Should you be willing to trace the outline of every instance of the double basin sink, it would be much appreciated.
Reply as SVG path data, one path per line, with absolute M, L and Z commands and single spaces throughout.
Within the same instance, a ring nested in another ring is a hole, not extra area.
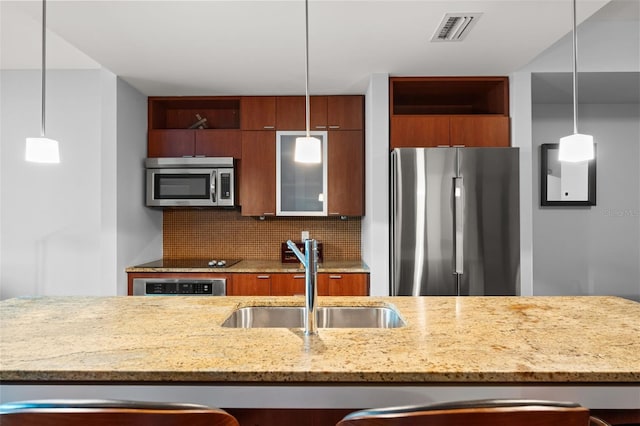
M 329 307 L 318 307 L 318 328 L 397 328 L 407 325 L 395 309 L 385 306 L 372 306 L 361 307 L 347 306 L 333 306 Z M 221 327 L 234 328 L 299 328 L 304 327 L 304 314 L 305 308 L 300 306 L 250 306 L 236 309 L 223 323 Z

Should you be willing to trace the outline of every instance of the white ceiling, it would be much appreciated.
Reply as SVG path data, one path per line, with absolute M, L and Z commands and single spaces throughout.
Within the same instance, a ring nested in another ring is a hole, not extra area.
M 47 0 L 48 68 L 93 68 L 102 65 L 147 95 L 237 95 L 304 94 L 304 0 L 248 0 L 156 1 Z M 392 75 L 506 75 L 522 67 L 571 30 L 571 0 L 450 0 L 446 1 L 416 0 L 404 1 L 382 0 L 309 0 L 310 93 L 335 94 L 364 93 L 371 73 L 380 72 Z M 0 64 L 3 69 L 40 68 L 41 2 L 28 0 L 0 0 Z M 429 40 L 444 15 L 449 12 L 480 12 L 484 14 L 463 42 L 433 43 Z M 578 21 L 583 21 L 604 6 L 609 0 L 579 0 Z M 639 0 L 615 0 L 612 4 L 636 4 Z M 605 8 L 601 13 L 611 17 L 617 14 Z

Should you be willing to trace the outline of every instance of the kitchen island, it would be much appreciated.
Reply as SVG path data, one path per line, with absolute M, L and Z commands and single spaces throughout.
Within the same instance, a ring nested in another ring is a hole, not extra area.
M 592 408 L 640 409 L 640 303 L 613 297 L 320 297 L 320 306 L 389 306 L 397 309 L 407 325 L 399 328 L 344 328 L 320 329 L 317 336 L 305 337 L 301 329 L 275 328 L 227 328 L 220 326 L 235 309 L 246 306 L 303 305 L 302 297 L 52 297 L 9 299 L 1 302 L 0 375 L 2 400 L 53 397 L 99 397 L 198 402 L 223 407 L 306 408 L 357 408 L 475 398 L 514 397 L 572 400 Z

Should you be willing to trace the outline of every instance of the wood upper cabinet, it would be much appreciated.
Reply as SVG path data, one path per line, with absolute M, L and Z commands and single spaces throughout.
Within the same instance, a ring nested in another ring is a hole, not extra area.
M 362 130 L 364 118 L 364 97 L 359 95 L 343 95 L 338 96 L 310 96 L 310 130 Z M 277 130 L 306 130 L 305 111 L 305 96 L 286 96 L 277 98 Z
M 364 123 L 364 97 L 355 95 L 353 96 L 345 95 L 347 96 L 331 96 L 327 97 L 327 122 L 329 130 L 362 130 Z
M 279 96 L 276 101 L 276 126 L 278 130 L 302 130 L 306 129 L 306 109 L 304 96 Z M 327 96 L 312 96 L 310 99 L 310 130 L 325 130 L 327 121 Z
M 348 130 L 346 131 L 329 131 L 328 141 L 328 215 L 333 216 L 364 216 L 364 143 L 363 132 L 359 130 Z
M 449 131 L 449 117 L 435 116 L 417 116 L 402 115 L 391 117 L 391 138 L 392 144 L 391 148 L 414 147 L 426 147 L 449 146 L 450 142 Z
M 276 128 L 276 97 L 268 96 L 252 96 L 250 97 L 242 97 L 240 105 L 240 128 L 243 130 L 272 130 Z
M 220 157 L 232 157 L 240 160 L 242 156 L 241 141 L 241 134 L 240 130 L 202 130 L 195 132 L 195 155 L 199 156 Z
M 195 153 L 195 132 L 192 130 L 168 129 L 149 129 L 148 136 L 147 157 L 172 157 L 193 156 Z
M 450 141 L 452 146 L 498 147 L 510 147 L 510 126 L 509 117 L 503 116 L 454 116 L 450 118 Z
M 369 274 L 361 273 L 322 273 L 318 275 L 318 296 L 369 296 Z
M 398 147 L 471 146 L 510 146 L 508 83 L 508 77 L 395 77 L 390 79 L 390 149 Z
M 269 296 L 271 293 L 271 275 L 267 274 L 234 274 L 231 281 L 231 285 L 227 285 L 227 296 Z
M 240 98 L 232 97 L 148 97 L 148 134 L 147 157 L 176 157 L 201 155 L 208 156 L 225 156 L 240 158 L 241 152 L 239 128 L 240 124 Z
M 276 211 L 276 142 L 275 131 L 242 131 L 242 148 L 243 156 L 239 166 L 240 187 L 239 202 L 243 216 L 274 216 Z

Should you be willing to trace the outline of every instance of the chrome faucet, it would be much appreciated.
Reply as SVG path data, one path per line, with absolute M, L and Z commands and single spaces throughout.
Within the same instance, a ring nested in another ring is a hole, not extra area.
M 305 250 L 304 254 L 299 250 L 295 243 L 290 240 L 287 241 L 287 245 L 293 252 L 305 268 L 305 302 L 304 331 L 304 335 L 313 335 L 317 334 L 317 321 L 318 323 L 317 310 L 317 262 L 318 258 L 317 243 L 316 239 L 306 239 L 304 243 Z

